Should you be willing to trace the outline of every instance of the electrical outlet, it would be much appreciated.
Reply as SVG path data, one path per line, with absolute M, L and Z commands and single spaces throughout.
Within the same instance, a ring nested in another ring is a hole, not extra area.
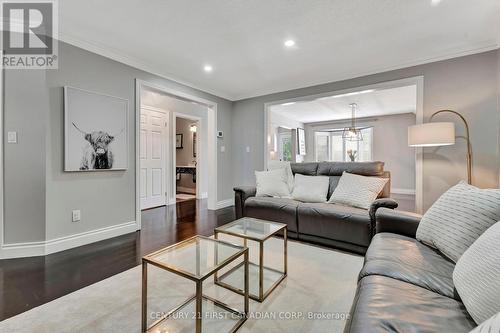
M 79 210 L 73 210 L 72 213 L 72 220 L 73 222 L 77 222 L 81 220 L 81 211 Z
M 225 146 L 221 146 L 220 149 L 220 150 L 223 154 L 225 151 Z

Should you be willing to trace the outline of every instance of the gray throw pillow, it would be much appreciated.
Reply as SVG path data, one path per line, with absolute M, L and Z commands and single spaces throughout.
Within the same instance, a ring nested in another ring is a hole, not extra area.
M 488 228 L 496 222 L 500 220 L 500 189 L 480 189 L 464 182 L 460 182 L 442 195 L 429 209 L 424 215 L 417 230 L 416 238 L 420 241 L 439 250 L 446 256 L 456 263 L 460 257 L 479 236 Z
M 500 222 L 497 222 L 480 236 L 461 257 L 456 266 L 453 273 L 453 281 L 456 289 L 470 315 L 479 324 L 483 322 L 500 311 Z
M 484 322 L 480 325 L 471 331 L 469 332 L 472 333 L 496 333 L 500 332 L 500 313 L 498 313 L 492 317 Z

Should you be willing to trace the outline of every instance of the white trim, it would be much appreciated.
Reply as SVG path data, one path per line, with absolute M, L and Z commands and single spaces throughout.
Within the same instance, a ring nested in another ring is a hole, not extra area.
M 392 188 L 391 190 L 391 194 L 408 195 L 415 195 L 416 193 L 415 189 L 411 189 L 397 188 Z
M 387 72 L 450 59 L 486 52 L 498 49 L 500 46 L 497 41 L 487 41 L 479 43 L 466 50 L 460 50 L 423 59 L 390 66 L 382 67 L 372 70 L 357 72 L 352 71 L 339 74 L 324 81 L 311 82 L 304 86 L 302 85 L 289 87 L 284 89 L 275 90 L 259 93 L 243 94 L 231 96 L 222 92 L 196 86 L 191 83 L 176 78 L 170 73 L 166 73 L 158 67 L 152 66 L 146 61 L 142 60 L 126 55 L 122 52 L 100 44 L 95 41 L 85 40 L 59 32 L 59 40 L 71 45 L 81 48 L 105 57 L 150 73 L 167 79 L 174 82 L 218 96 L 233 101 L 247 99 L 269 95 L 287 91 L 297 90 L 329 83 L 342 81 L 355 78 Z
M 113 49 L 93 41 L 86 41 L 69 35 L 65 33 L 59 33 L 59 40 L 69 44 L 93 53 L 118 62 L 155 75 L 176 83 L 220 97 L 234 102 L 235 100 L 223 93 L 209 89 L 210 88 L 196 86 L 189 82 L 176 78 L 170 73 L 166 73 L 160 69 L 150 65 L 148 62 L 129 56 L 118 50 L 113 50 Z
M 288 99 L 273 101 L 264 104 L 264 168 L 266 171 L 268 164 L 268 142 L 269 130 L 268 123 L 270 108 L 271 106 L 285 103 L 301 101 L 309 101 L 335 94 L 343 94 L 361 90 L 380 89 L 386 89 L 399 87 L 407 85 L 417 85 L 416 125 L 423 123 L 424 83 L 424 76 L 417 76 L 407 78 L 378 83 L 346 89 L 317 94 L 296 97 Z M 415 160 L 416 194 L 415 202 L 416 212 L 421 213 L 423 212 L 423 148 L 413 148 L 415 151 Z
M 234 199 L 228 199 L 224 200 L 217 202 L 217 209 L 220 209 L 229 207 L 234 206 Z
M 4 138 L 4 87 L 4 74 L 5 70 L 3 67 L 3 61 L 0 65 L 0 258 L 2 258 L 2 248 L 5 241 L 4 238 Z M 0 55 L 4 56 L 3 55 L 3 49 L 0 49 Z
M 136 199 L 136 218 L 138 231 L 141 227 L 141 220 L 140 197 L 139 189 L 140 183 L 140 158 L 138 150 L 140 146 L 139 137 L 140 139 L 140 121 L 141 93 L 142 87 L 148 87 L 154 89 L 172 96 L 208 106 L 208 150 L 207 154 L 208 160 L 207 170 L 206 174 L 208 178 L 208 210 L 217 210 L 217 167 L 217 103 L 200 97 L 185 93 L 175 89 L 165 87 L 136 78 L 135 89 L 136 105 L 135 109 L 136 117 L 135 131 L 136 139 L 135 147 L 136 161 L 135 169 L 136 175 L 135 193 Z M 168 203 L 169 205 L 175 203 L 175 195 Z M 204 192 L 200 195 L 203 199 Z
M 6 259 L 24 257 L 41 256 L 50 254 L 85 245 L 115 237 L 134 232 L 138 229 L 135 221 L 129 222 L 72 235 L 61 237 L 46 241 L 6 244 L 3 245 L 0 259 Z

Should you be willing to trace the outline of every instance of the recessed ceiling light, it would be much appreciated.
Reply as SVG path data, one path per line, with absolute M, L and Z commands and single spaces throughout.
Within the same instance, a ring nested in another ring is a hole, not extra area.
M 297 103 L 295 102 L 289 102 L 281 104 L 283 106 L 287 106 L 292 105 Z
M 289 48 L 295 46 L 295 41 L 290 39 L 288 41 L 287 39 L 284 43 L 285 46 Z
M 211 72 L 213 71 L 213 67 L 210 65 L 205 65 L 203 68 L 205 72 Z
M 440 4 L 441 2 L 441 0 L 431 0 L 431 4 L 432 6 L 436 6 Z

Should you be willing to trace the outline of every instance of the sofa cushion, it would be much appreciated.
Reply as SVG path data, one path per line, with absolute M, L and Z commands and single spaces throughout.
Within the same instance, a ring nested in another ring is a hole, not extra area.
M 250 197 L 245 202 L 245 216 L 278 222 L 287 224 L 287 230 L 293 232 L 297 232 L 297 209 L 299 202 L 290 199 L 282 198 L 260 197 Z
M 286 169 L 282 168 L 268 171 L 255 171 L 256 181 L 256 197 L 262 197 L 264 196 L 269 197 L 290 197 L 290 191 Z
M 368 211 L 363 209 L 334 204 L 322 203 L 300 203 L 298 207 L 298 221 L 300 234 L 303 234 L 337 240 L 363 246 L 369 246 L 371 237 L 371 223 Z
M 448 260 L 435 250 L 419 242 L 415 239 L 400 235 L 391 233 L 381 233 L 374 236 L 365 257 L 365 264 L 360 273 L 360 279 L 366 276 L 373 275 L 381 275 L 410 283 L 451 298 L 458 298 L 454 291 L 453 276 L 453 272 L 455 265 L 452 261 Z
M 472 243 L 487 229 L 495 223 L 500 220 L 500 189 L 481 189 L 468 184 L 462 181 L 443 194 L 429 209 L 424 215 L 417 230 L 416 238 L 428 245 L 437 248 L 445 255 L 456 262 Z
M 453 279 L 458 293 L 472 316 L 479 325 L 481 323 L 500 311 L 500 222 L 497 222 L 480 236 L 462 256 L 457 263 L 456 267 L 453 274 Z
M 374 275 L 363 278 L 359 283 L 350 318 L 345 331 L 354 333 L 377 332 L 451 332 L 455 333 L 468 332 L 476 326 L 473 320 L 468 314 L 463 304 L 459 301 L 439 294 L 418 286 L 383 276 Z
M 323 203 L 327 201 L 327 196 L 329 185 L 329 181 L 328 177 L 324 176 L 305 176 L 300 174 L 296 174 L 295 177 L 293 191 L 291 195 L 293 199 L 298 201 L 314 203 L 315 202 L 319 203 Z
M 365 209 L 369 209 L 374 200 L 378 197 L 388 180 L 389 179 L 384 178 L 363 176 L 344 172 L 328 202 L 346 205 Z

